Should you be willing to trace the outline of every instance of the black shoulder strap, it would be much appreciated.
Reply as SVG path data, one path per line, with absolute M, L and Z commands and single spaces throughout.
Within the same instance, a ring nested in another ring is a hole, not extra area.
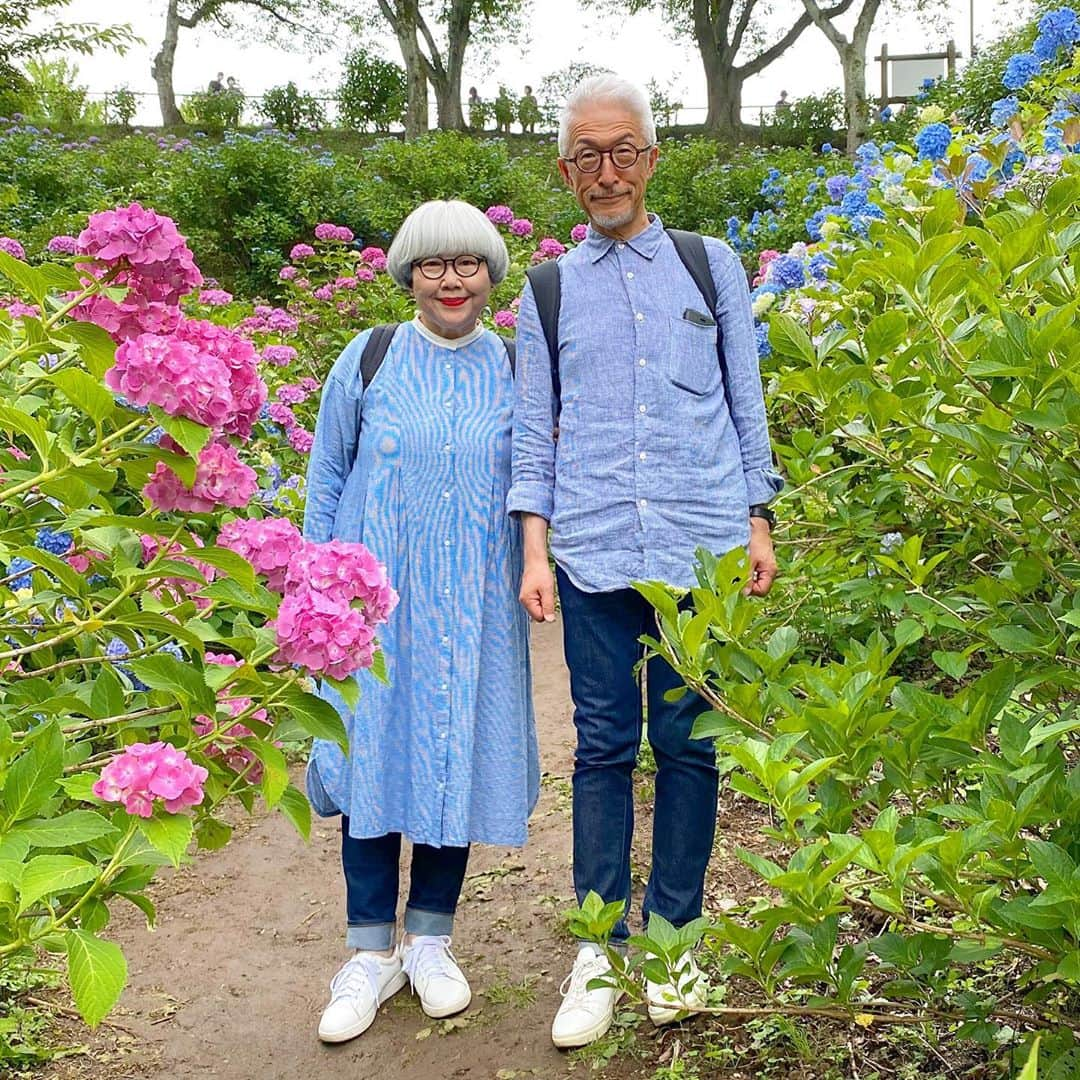
M 534 299 L 548 349 L 550 361 L 553 397 L 557 414 L 561 401 L 561 385 L 559 371 L 559 316 L 561 304 L 561 276 L 557 260 L 549 259 L 527 270 L 526 274 L 532 287 Z
M 516 344 L 514 340 L 499 336 L 506 350 L 512 377 L 516 379 Z
M 366 390 L 380 367 L 399 324 L 393 323 L 378 325 L 374 327 L 364 348 L 361 358 L 361 366 L 362 388 Z

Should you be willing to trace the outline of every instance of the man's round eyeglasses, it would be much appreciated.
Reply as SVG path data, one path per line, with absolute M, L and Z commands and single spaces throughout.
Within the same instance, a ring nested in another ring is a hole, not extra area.
M 639 149 L 631 143 L 625 142 L 603 151 L 591 148 L 581 150 L 573 157 L 564 158 L 566 162 L 574 164 L 578 170 L 584 173 L 595 173 L 599 171 L 604 157 L 608 156 L 616 169 L 629 169 L 635 165 L 641 154 L 648 152 L 654 145 L 653 143 Z
M 419 268 L 421 275 L 429 280 L 437 280 L 443 277 L 448 267 L 452 267 L 457 277 L 468 278 L 476 275 L 485 259 L 472 255 L 459 255 L 452 258 L 430 257 L 418 261 L 412 264 Z

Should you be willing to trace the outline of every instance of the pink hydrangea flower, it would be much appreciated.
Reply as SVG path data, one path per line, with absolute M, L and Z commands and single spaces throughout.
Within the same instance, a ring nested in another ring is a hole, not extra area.
M 313 445 L 314 439 L 313 434 L 303 427 L 296 425 L 288 430 L 287 435 L 288 440 L 293 449 L 300 453 L 309 453 Z
M 146 587 L 150 594 L 162 601 L 169 600 L 181 602 L 186 599 L 192 599 L 199 610 L 205 610 L 212 603 L 208 598 L 196 595 L 202 585 L 183 576 L 172 575 L 153 580 Z M 164 557 L 186 563 L 198 571 L 207 583 L 213 582 L 217 574 L 213 566 L 186 553 L 184 548 L 178 543 L 173 543 L 164 550 Z M 155 537 L 145 533 L 141 538 L 143 564 L 148 566 L 162 550 L 162 543 Z M 196 547 L 203 547 L 204 543 L 198 535 L 192 534 L 192 539 Z
M 355 276 L 358 281 L 362 281 L 369 282 L 375 279 L 375 270 L 369 266 L 359 266 L 355 272 Z
M 527 238 L 531 236 L 533 232 L 533 224 L 527 219 L 514 219 L 510 225 L 510 232 L 514 235 L 523 238 Z
M 78 242 L 76 237 L 68 235 L 58 235 L 51 238 L 48 242 L 47 247 L 47 251 L 54 254 L 75 254 L 78 249 Z
M 345 243 L 351 243 L 354 238 L 354 234 L 348 227 L 340 226 L 330 223 L 320 223 L 314 230 L 316 238 L 325 241 L 333 241 Z
M 294 347 L 286 345 L 268 345 L 263 348 L 261 355 L 261 361 L 280 367 L 286 366 L 297 358 L 297 351 Z
M 759 271 L 763 272 L 770 263 L 780 256 L 780 252 L 772 249 L 765 249 L 759 253 Z
M 128 292 L 118 301 L 101 294 L 91 296 L 79 304 L 71 313 L 74 318 L 101 326 L 119 343 L 145 334 L 169 334 L 177 327 L 183 315 L 175 303 L 156 298 L 168 292 L 136 278 L 130 272 L 121 272 L 112 282 L 113 286 L 128 286 Z M 95 267 L 90 276 L 82 279 L 84 284 L 90 284 L 92 277 L 101 276 L 105 271 Z
M 290 265 L 285 265 L 279 271 L 278 276 L 280 280 L 287 281 L 296 278 L 299 269 Z
M 324 285 L 315 289 L 312 294 L 314 298 L 323 301 L 330 301 L 333 297 L 333 287 L 329 285 Z
M 284 384 L 278 387 L 276 394 L 278 401 L 289 406 L 303 403 L 310 396 L 310 392 L 304 385 L 299 384 Z
M 178 510 L 194 513 L 210 512 L 220 507 L 241 507 L 246 505 L 258 489 L 258 481 L 255 471 L 240 461 L 236 451 L 232 446 L 219 442 L 210 442 L 200 453 L 197 464 L 195 483 L 188 489 L 176 474 L 160 460 L 142 493 L 157 510 Z
M 486 210 L 485 213 L 489 220 L 497 225 L 509 225 L 515 220 L 513 212 L 509 207 L 502 205 L 493 205 Z
M 15 239 L 7 236 L 0 236 L 0 250 L 17 259 L 24 260 L 26 257 L 24 247 Z
M 80 252 L 107 263 L 127 265 L 140 277 L 157 285 L 164 293 L 153 298 L 166 303 L 174 303 L 194 288 L 202 284 L 203 278 L 185 241 L 172 220 L 134 202 L 127 206 L 93 214 L 78 238 Z
M 227 523 L 219 533 L 217 542 L 219 546 L 232 550 L 247 560 L 257 572 L 265 576 L 268 588 L 281 593 L 285 586 L 285 572 L 290 560 L 303 546 L 303 539 L 299 531 L 292 522 L 284 518 L 269 518 L 261 520 L 252 519 L 248 520 L 240 519 Z
M 304 243 L 298 243 L 290 250 L 290 260 L 295 261 L 301 261 L 315 255 L 315 250 L 311 245 Z
M 587 225 L 583 223 L 578 223 L 572 229 L 570 235 L 571 240 L 576 244 L 583 242 L 586 238 L 588 231 Z
M 551 237 L 545 237 L 539 243 L 537 251 L 533 257 L 533 261 L 541 261 L 545 259 L 554 258 L 559 256 L 565 253 L 566 247 L 556 239 Z
M 72 553 L 66 556 L 65 560 L 76 572 L 85 574 L 90 568 L 93 562 L 106 560 L 106 557 L 103 553 L 88 547 L 85 551 Z
M 516 317 L 513 311 L 503 309 L 496 312 L 494 316 L 495 325 L 501 328 L 514 328 L 516 325 Z
M 374 630 L 362 612 L 352 607 L 348 601 L 310 588 L 301 588 L 287 594 L 283 600 L 273 623 L 279 648 L 278 658 L 283 663 L 300 665 L 314 674 L 325 675 L 340 680 L 363 668 L 370 667 L 374 659 L 375 636 Z
M 355 276 L 339 276 L 333 284 L 336 289 L 342 289 L 351 290 L 357 288 L 358 280 Z
M 367 246 L 360 253 L 360 261 L 364 263 L 373 270 L 378 271 L 385 271 L 387 267 L 387 259 L 385 251 L 381 248 L 376 246 Z
M 35 305 L 28 305 L 17 299 L 0 301 L 0 307 L 7 311 L 7 312 L 12 319 L 27 317 L 40 317 L 41 313 L 40 308 Z
M 232 413 L 221 425 L 221 430 L 247 440 L 268 396 L 266 385 L 258 375 L 256 350 L 249 341 L 231 329 L 205 320 L 183 320 L 175 330 L 175 339 L 195 345 L 202 355 L 216 359 L 226 368 L 232 397 Z
M 232 302 L 233 298 L 232 294 L 225 290 L 221 289 L 202 289 L 199 295 L 199 303 L 208 306 L 224 306 Z
M 303 376 L 300 380 L 298 385 L 307 393 L 310 394 L 320 389 L 321 385 L 319 380 L 311 376 Z
M 282 425 L 287 430 L 289 430 L 297 425 L 298 422 L 292 410 L 288 405 L 278 402 L 274 402 L 269 405 L 267 409 L 268 418 L 275 423 Z
M 161 799 L 168 813 L 175 813 L 189 806 L 200 805 L 204 796 L 203 786 L 209 771 L 190 760 L 185 752 L 163 741 L 151 743 L 135 743 L 116 755 L 102 770 L 92 789 L 95 796 L 107 802 L 122 803 L 128 813 L 145 818 L 153 817 L 154 799 Z
M 335 541 L 319 544 L 306 542 L 292 558 L 286 571 L 285 583 L 287 591 L 307 588 L 350 602 L 358 600 L 363 602 L 365 616 L 372 625 L 385 622 L 398 602 L 398 595 L 389 582 L 386 569 L 364 544 Z

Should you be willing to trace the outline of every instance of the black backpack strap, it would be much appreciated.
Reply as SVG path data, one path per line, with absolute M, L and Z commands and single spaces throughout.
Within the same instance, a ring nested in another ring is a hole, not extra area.
M 516 344 L 514 340 L 499 336 L 506 350 L 507 355 L 511 372 L 512 378 L 516 378 Z
M 561 405 L 561 384 L 559 372 L 559 316 L 561 304 L 561 276 L 557 260 L 551 259 L 540 263 L 525 272 L 532 287 L 535 303 L 549 352 L 555 417 L 556 421 Z
M 363 391 L 366 390 L 380 367 L 399 324 L 394 323 L 377 325 L 373 328 L 362 353 L 360 365 Z

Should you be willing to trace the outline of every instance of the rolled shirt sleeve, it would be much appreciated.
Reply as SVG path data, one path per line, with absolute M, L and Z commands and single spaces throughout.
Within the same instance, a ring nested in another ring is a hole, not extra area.
M 553 513 L 555 474 L 555 445 L 553 434 L 554 399 L 550 356 L 531 287 L 527 282 L 519 306 L 516 337 L 517 349 L 512 455 L 512 478 L 506 504 L 508 513 L 533 513 L 550 522 Z
M 727 379 L 727 394 L 731 417 L 737 433 L 749 505 L 767 504 L 773 499 L 785 483 L 773 466 L 749 292 L 745 271 L 734 252 L 725 243 L 706 237 L 705 242 L 718 297 L 715 315 L 722 333 Z
M 363 390 L 359 370 L 359 362 L 368 334 L 364 333 L 347 345 L 331 370 L 323 388 L 307 472 L 303 536 L 312 542 L 324 543 L 333 539 L 334 526 L 342 493 L 355 461 L 359 439 Z

